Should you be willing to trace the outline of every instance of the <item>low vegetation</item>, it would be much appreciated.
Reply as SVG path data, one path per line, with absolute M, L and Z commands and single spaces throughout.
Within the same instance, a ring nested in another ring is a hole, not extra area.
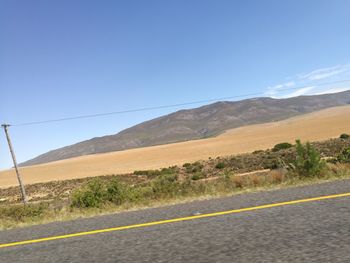
M 224 166 L 226 166 L 224 162 L 220 162 L 216 164 L 215 168 L 218 169 L 222 169 L 226 167 Z
M 346 139 L 344 140 L 349 139 L 350 139 L 350 135 L 345 133 L 341 134 L 340 137 L 342 139 Z
M 288 146 L 284 143 L 276 145 L 272 150 L 258 151 L 253 153 L 212 159 L 190 163 L 185 163 L 182 167 L 174 166 L 157 170 L 135 171 L 132 175 L 107 176 L 71 182 L 74 187 L 69 188 L 66 180 L 64 190 L 59 191 L 60 195 L 52 195 L 48 198 L 34 202 L 26 206 L 6 202 L 0 205 L 0 228 L 8 228 L 23 224 L 31 224 L 50 221 L 73 218 L 140 207 L 160 205 L 170 202 L 191 200 L 200 197 L 219 196 L 247 191 L 308 183 L 325 180 L 331 180 L 343 178 L 350 178 L 350 141 L 338 138 L 318 143 L 301 143 L 298 139 L 295 145 Z M 56 188 L 63 182 L 53 182 Z M 47 185 L 36 186 L 36 189 L 43 188 Z M 0 191 L 0 198 L 4 193 L 5 189 Z
M 350 147 L 345 149 L 338 155 L 337 161 L 341 163 L 350 163 Z
M 284 149 L 288 149 L 292 147 L 293 147 L 293 145 L 289 143 L 285 142 L 284 143 L 280 143 L 275 145 L 272 149 L 273 152 L 276 152 Z
M 296 156 L 294 162 L 289 165 L 291 171 L 295 174 L 300 177 L 313 177 L 321 175 L 326 169 L 325 161 L 321 159 L 320 153 L 308 142 L 304 145 L 298 139 L 296 142 Z

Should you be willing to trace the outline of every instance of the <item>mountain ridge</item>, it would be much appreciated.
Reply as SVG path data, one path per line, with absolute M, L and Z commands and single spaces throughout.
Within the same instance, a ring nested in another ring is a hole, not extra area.
M 284 99 L 277 99 L 266 97 L 254 98 L 237 101 L 221 101 L 191 109 L 184 109 L 150 120 L 141 123 L 121 131 L 117 134 L 97 137 L 50 151 L 20 164 L 20 166 L 25 166 L 50 162 L 85 155 L 110 152 L 142 147 L 158 145 L 184 141 L 198 139 L 215 136 L 227 130 L 253 124 L 277 121 L 331 107 L 346 105 L 350 104 L 350 90 L 344 92 L 320 95 L 302 96 Z

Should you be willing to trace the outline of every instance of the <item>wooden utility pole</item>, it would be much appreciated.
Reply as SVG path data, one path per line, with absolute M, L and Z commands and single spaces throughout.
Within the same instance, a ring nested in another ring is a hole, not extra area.
M 4 128 L 5 133 L 10 151 L 13 161 L 14 166 L 19 184 L 23 203 L 26 204 L 27 202 L 27 198 L 24 185 L 22 181 L 22 179 L 18 169 L 18 167 L 15 155 L 10 138 L 8 131 L 9 124 L 4 124 L 0 125 Z

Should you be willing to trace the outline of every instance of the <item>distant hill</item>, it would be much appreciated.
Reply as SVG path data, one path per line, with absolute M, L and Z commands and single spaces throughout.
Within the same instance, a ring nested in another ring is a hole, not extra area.
M 276 99 L 264 97 L 231 102 L 219 102 L 193 109 L 186 110 L 182 110 L 145 122 L 124 130 L 117 134 L 94 138 L 61 148 L 47 152 L 21 164 L 21 166 L 25 166 L 50 162 L 84 155 L 117 151 L 128 149 L 169 143 L 211 137 L 219 134 L 226 130 L 251 124 L 255 124 L 282 120 L 291 117 L 331 107 L 350 104 L 350 91 L 321 95 L 303 96 L 285 99 Z

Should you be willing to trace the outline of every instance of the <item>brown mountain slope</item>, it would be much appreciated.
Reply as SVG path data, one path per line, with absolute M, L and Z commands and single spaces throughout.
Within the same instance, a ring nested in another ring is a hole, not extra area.
M 231 102 L 219 102 L 198 108 L 187 110 L 183 110 L 158 118 L 145 122 L 125 130 L 115 135 L 106 136 L 92 139 L 51 151 L 26 162 L 20 165 L 30 165 L 50 162 L 84 155 L 109 152 L 128 149 L 169 143 L 210 137 L 221 133 L 229 129 L 235 128 L 247 125 L 282 120 L 291 117 L 331 107 L 350 104 L 350 91 L 345 91 L 340 93 L 310 96 L 303 96 L 285 99 L 260 98 Z
M 214 138 L 162 145 L 101 154 L 90 155 L 38 165 L 21 168 L 24 180 L 27 184 L 57 180 L 87 177 L 108 174 L 126 173 L 138 170 L 153 169 L 177 164 L 178 165 L 185 163 L 207 158 L 234 154 L 269 148 L 278 143 L 287 141 L 292 143 L 297 138 L 310 141 L 323 140 L 333 137 L 337 137 L 343 132 L 350 133 L 350 106 L 342 106 L 311 113 L 281 121 L 262 124 L 251 125 L 230 130 Z M 12 186 L 17 184 L 16 177 L 13 170 L 9 170 L 0 172 L 0 187 Z

